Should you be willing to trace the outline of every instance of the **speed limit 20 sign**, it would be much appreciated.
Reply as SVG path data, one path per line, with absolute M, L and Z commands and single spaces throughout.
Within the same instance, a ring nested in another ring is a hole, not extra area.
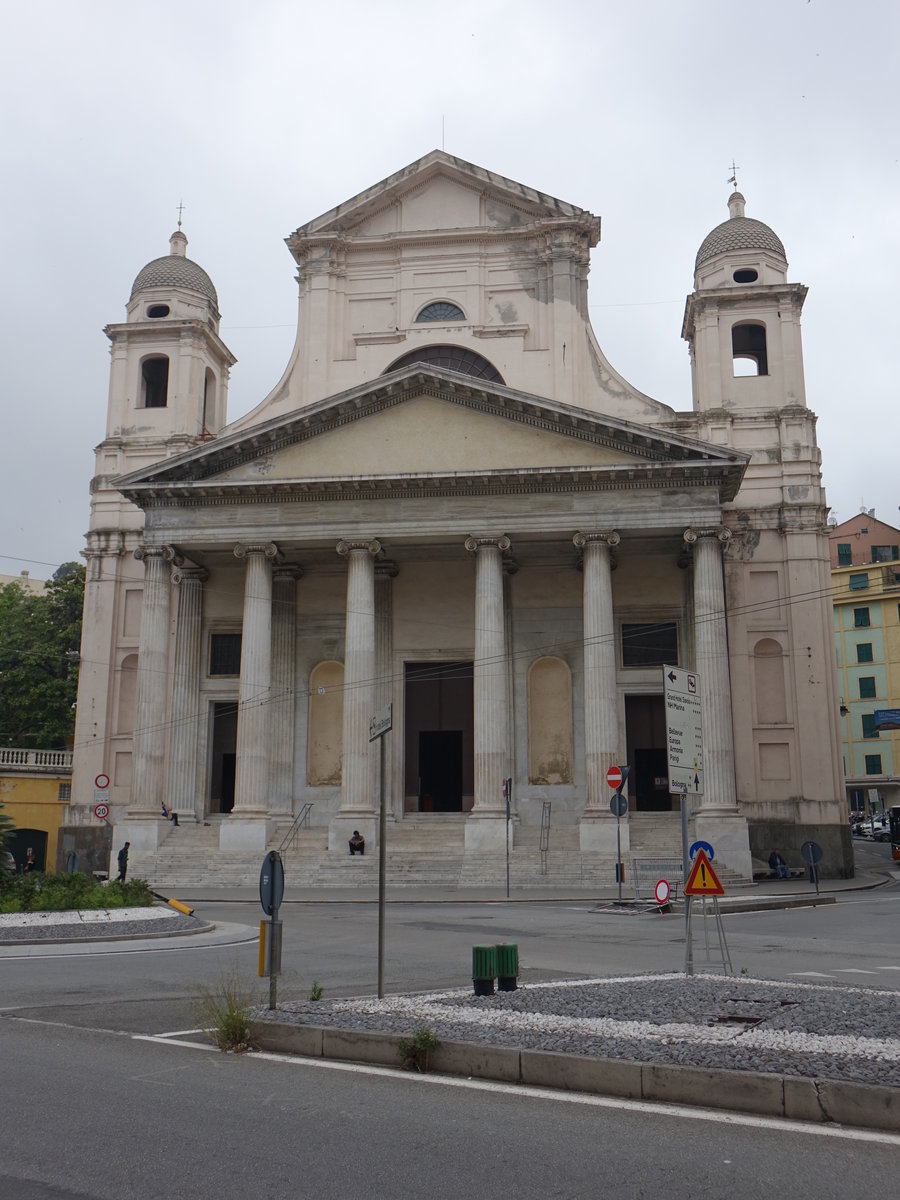
M 99 803 L 93 808 L 93 813 L 96 818 L 102 820 L 107 818 L 109 814 L 109 808 L 107 804 L 103 803 Z

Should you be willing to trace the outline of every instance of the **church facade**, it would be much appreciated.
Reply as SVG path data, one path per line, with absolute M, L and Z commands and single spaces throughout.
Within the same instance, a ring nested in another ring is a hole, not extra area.
M 745 216 L 743 196 L 731 195 L 728 218 L 701 243 L 683 322 L 693 377 L 693 409 L 683 413 L 632 388 L 606 360 L 588 320 L 587 277 L 601 222 L 586 211 L 437 150 L 295 231 L 286 241 L 299 272 L 300 304 L 296 345 L 279 384 L 250 414 L 227 424 L 227 384 L 234 358 L 219 336 L 218 296 L 208 275 L 188 257 L 183 233 L 135 278 L 124 322 L 108 326 L 112 358 L 107 428 L 94 474 L 71 821 L 90 825 L 97 776 L 107 775 L 115 843 L 131 841 L 133 869 L 149 875 L 169 831 L 160 807 L 179 813 L 179 834 L 204 829 L 214 883 L 216 855 L 259 860 L 298 816 L 321 835 L 322 858 L 345 856 L 354 829 L 375 849 L 382 793 L 389 829 L 416 828 L 424 839 L 457 838 L 463 862 L 490 877 L 508 839 L 537 862 L 542 823 L 587 864 L 644 854 L 681 853 L 680 795 L 669 793 L 663 666 L 695 671 L 702 701 L 703 745 L 690 829 L 716 846 L 717 862 L 744 879 L 775 844 L 794 855 L 809 837 L 824 846 L 823 874 L 852 873 L 841 761 L 825 503 L 813 414 L 806 406 L 800 333 L 805 286 L 788 281 L 784 247 L 769 226 Z M 612 764 L 629 764 L 628 807 L 617 828 L 605 775 Z M 391 732 L 370 742 L 370 723 L 390 707 Z

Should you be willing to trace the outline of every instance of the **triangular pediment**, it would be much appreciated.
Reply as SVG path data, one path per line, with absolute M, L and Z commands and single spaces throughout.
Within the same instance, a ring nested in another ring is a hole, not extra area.
M 585 210 L 436 149 L 392 175 L 304 225 L 287 240 L 292 249 L 301 242 L 336 234 L 357 239 L 457 229 L 512 229 L 546 219 L 588 220 L 596 225 L 599 237 L 599 222 Z
M 748 457 L 727 448 L 717 447 L 676 434 L 596 414 L 449 371 L 416 364 L 315 404 L 253 427 L 222 435 L 195 449 L 119 480 L 120 490 L 140 505 L 158 496 L 278 495 L 284 497 L 403 494 L 406 489 L 427 486 L 431 495 L 463 489 L 535 491 L 590 487 L 713 486 L 724 500 L 736 494 Z

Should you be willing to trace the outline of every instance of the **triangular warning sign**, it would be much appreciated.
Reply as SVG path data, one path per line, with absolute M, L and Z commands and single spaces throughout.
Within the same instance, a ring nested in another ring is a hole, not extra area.
M 701 847 L 695 857 L 692 869 L 683 889 L 684 895 L 719 896 L 725 896 L 725 891 L 705 851 Z

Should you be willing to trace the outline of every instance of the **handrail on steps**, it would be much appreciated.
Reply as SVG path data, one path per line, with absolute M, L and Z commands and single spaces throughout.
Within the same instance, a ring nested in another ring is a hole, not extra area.
M 309 828 L 309 819 L 313 802 L 306 802 L 294 819 L 279 847 L 279 854 L 288 849 L 296 849 L 299 841 L 299 831 L 301 827 Z

